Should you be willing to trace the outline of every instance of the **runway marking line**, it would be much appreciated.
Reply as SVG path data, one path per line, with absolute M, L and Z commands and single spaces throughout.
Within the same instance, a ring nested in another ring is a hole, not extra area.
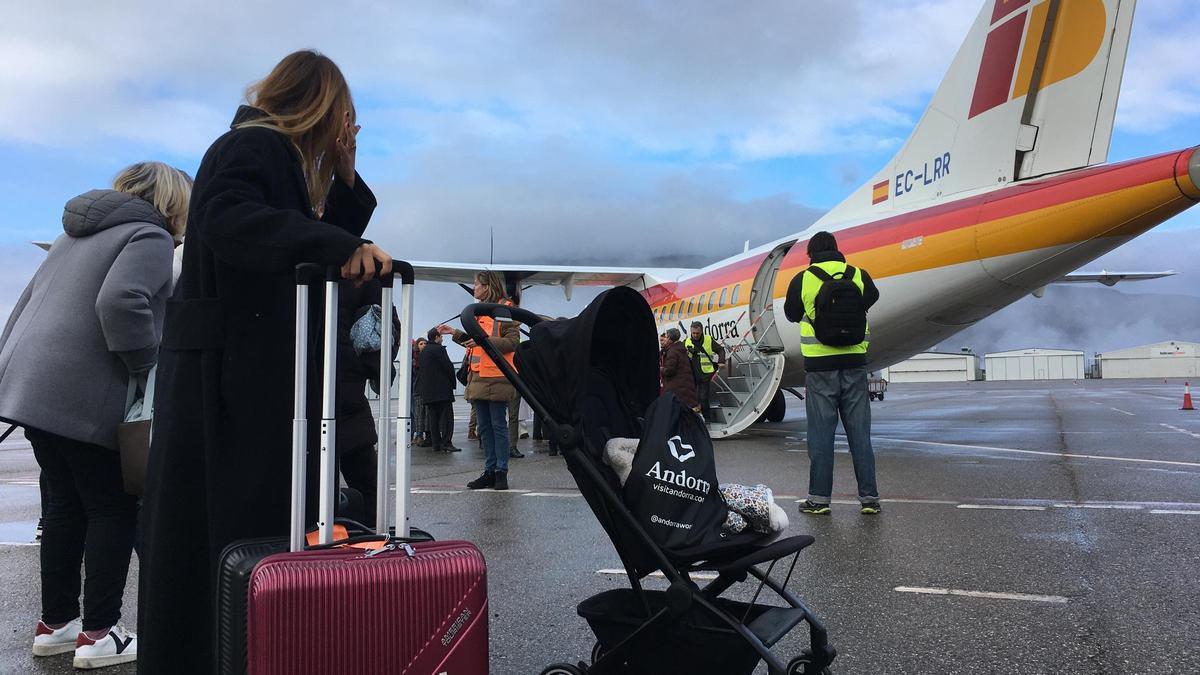
M 1136 416 L 1136 414 L 1132 412 L 1130 412 L 1110 406 L 1110 409 L 1117 412 L 1130 416 Z
M 1138 463 L 1162 464 L 1167 465 L 1196 467 L 1200 468 L 1200 462 L 1190 462 L 1139 458 L 1062 453 L 997 447 L 925 441 L 876 436 L 873 440 L 935 446 L 939 447 L 973 449 L 996 452 L 1082 459 L 1089 459 Z
M 1160 423 L 1160 425 L 1175 432 L 1181 433 L 1192 437 L 1200 440 L 1200 433 L 1196 433 L 1170 424 L 1164 423 Z
M 34 546 L 40 546 L 40 542 L 0 542 L 0 546 L 17 546 L 21 547 Z
M 529 497 L 582 497 L 582 494 L 578 492 L 564 492 L 560 493 L 542 492 L 527 492 L 522 496 Z
M 1164 509 L 1152 509 L 1149 513 L 1164 515 L 1168 514 L 1179 515 L 1200 515 L 1200 510 L 1186 510 Z
M 1144 508 L 1138 505 L 1118 504 L 1102 504 L 1082 503 L 1078 504 L 1066 503 L 1054 503 L 1052 506 L 1056 508 L 1073 508 L 1096 509 L 1129 510 L 1140 510 Z
M 410 494 L 438 494 L 442 495 L 453 494 L 459 494 L 464 490 L 425 489 L 414 488 L 410 490 Z M 393 490 L 394 492 L 394 485 Z
M 898 586 L 893 589 L 897 592 L 936 595 L 948 595 L 974 598 L 1012 600 L 1064 604 L 1068 602 L 1068 598 L 1062 596 L 996 592 L 962 590 L 958 589 Z
M 1026 511 L 1045 511 L 1046 507 L 1042 506 L 1010 505 L 971 504 L 970 504 L 957 504 L 956 508 L 960 509 L 983 510 L 1003 510 Z

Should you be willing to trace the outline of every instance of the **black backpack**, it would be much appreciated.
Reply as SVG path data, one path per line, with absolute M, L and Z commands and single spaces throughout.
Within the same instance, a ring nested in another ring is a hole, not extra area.
M 815 316 L 812 320 L 816 338 L 825 346 L 846 347 L 856 345 L 864 341 L 867 327 L 866 307 L 862 292 L 854 282 L 856 268 L 847 265 L 843 273 L 831 275 L 821 268 L 814 265 L 806 269 L 823 282 L 814 301 Z
M 646 413 L 644 428 L 629 476 L 623 488 L 623 501 L 651 537 L 666 550 L 678 550 L 712 543 L 721 540 L 722 526 L 727 516 L 727 506 L 718 488 L 713 445 L 703 420 L 667 391 L 650 405 Z

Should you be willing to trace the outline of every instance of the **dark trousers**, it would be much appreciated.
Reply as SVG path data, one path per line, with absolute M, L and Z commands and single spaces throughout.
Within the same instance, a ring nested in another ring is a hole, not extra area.
M 47 489 L 41 550 L 42 620 L 48 624 L 62 624 L 80 616 L 79 597 L 83 585 L 83 630 L 99 630 L 118 624 L 135 535 L 138 501 L 123 491 L 119 454 L 114 450 L 73 440 L 35 429 L 27 429 L 26 436 L 32 446 Z M 86 584 L 81 584 L 81 563 L 86 569 Z
M 706 422 L 712 422 L 712 415 L 709 400 L 711 383 L 710 376 L 702 374 L 697 384 L 697 394 L 703 418 Z
M 453 410 L 451 401 L 440 401 L 426 404 L 428 419 L 428 425 L 431 435 L 432 449 L 437 450 L 447 449 L 453 446 L 452 436 L 453 432 Z
M 378 458 L 375 445 L 369 444 L 337 452 L 337 460 L 340 472 L 348 487 L 355 489 L 362 494 L 364 502 L 364 524 L 371 527 L 375 526 L 377 491 L 377 462 Z

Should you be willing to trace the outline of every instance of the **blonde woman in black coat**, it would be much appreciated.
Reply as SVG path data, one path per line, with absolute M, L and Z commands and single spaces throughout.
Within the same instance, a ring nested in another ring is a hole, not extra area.
M 146 673 L 212 673 L 214 668 L 214 576 L 217 559 L 224 546 L 238 539 L 287 534 L 289 524 L 295 316 L 294 266 L 302 262 L 341 267 L 343 276 L 361 282 L 373 278 L 377 260 L 390 273 L 390 256 L 362 236 L 376 200 L 355 170 L 356 126 L 353 102 L 342 73 L 329 58 L 303 50 L 285 57 L 266 78 L 251 87 L 231 126 L 208 150 L 197 173 L 191 206 L 189 238 L 179 283 L 168 309 L 159 367 L 154 429 L 145 496 L 145 542 L 139 591 L 140 671 Z M 319 377 L 310 377 L 310 419 L 319 419 Z M 315 362 L 321 350 L 311 349 Z

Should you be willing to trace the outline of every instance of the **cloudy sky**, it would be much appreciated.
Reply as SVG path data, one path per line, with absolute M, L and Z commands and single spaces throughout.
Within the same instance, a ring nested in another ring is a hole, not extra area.
M 242 2 L 172 3 L 3 0 L 5 21 L 0 26 L 0 201 L 0 316 L 4 316 L 42 257 L 28 242 L 58 235 L 63 202 L 84 190 L 104 186 L 119 168 L 136 160 L 163 159 L 193 173 L 205 149 L 226 127 L 247 86 L 291 50 L 317 47 L 339 62 L 353 88 L 363 129 L 359 139 L 359 168 L 381 200 L 369 234 L 398 258 L 487 261 L 489 228 L 495 228 L 497 261 L 583 262 L 636 265 L 652 260 L 709 262 L 741 250 L 743 240 L 759 243 L 800 230 L 881 166 L 907 136 L 980 8 L 979 0 L 825 0 L 734 3 L 596 2 Z M 1138 9 L 1110 160 L 1131 158 L 1200 143 L 1200 81 L 1194 75 L 1200 19 L 1195 0 L 1143 0 Z M 1140 268 L 1197 266 L 1200 216 L 1197 209 L 1116 253 Z M 455 307 L 466 295 L 446 288 L 422 290 L 421 322 Z M 1131 288 L 1130 292 L 1199 293 L 1187 282 L 1172 286 Z M 546 311 L 564 311 L 545 293 Z

